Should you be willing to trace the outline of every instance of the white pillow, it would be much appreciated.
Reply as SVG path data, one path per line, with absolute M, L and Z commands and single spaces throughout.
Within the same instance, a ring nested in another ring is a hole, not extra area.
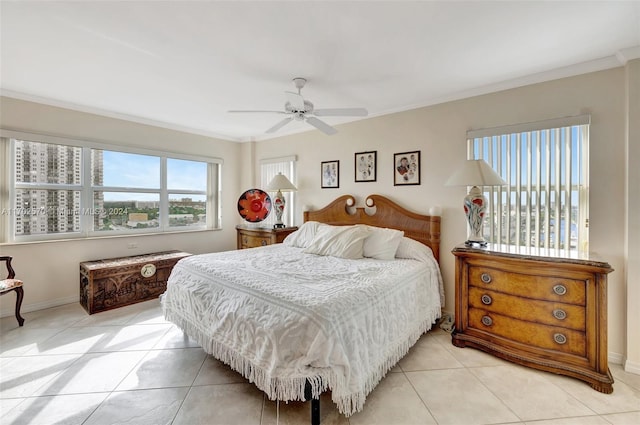
M 415 240 L 403 236 L 395 254 L 396 258 L 414 259 L 420 261 L 426 262 L 435 261 L 432 250 L 427 246 Z
M 311 243 L 304 251 L 306 253 L 350 259 L 359 259 L 363 258 L 363 246 L 365 238 L 368 236 L 369 232 L 365 226 L 335 226 L 322 224 L 318 228 L 315 237 Z
M 364 257 L 366 257 L 383 260 L 393 260 L 395 257 L 397 249 L 404 235 L 403 231 L 392 229 L 367 226 L 369 230 L 369 236 L 364 240 L 363 251 Z
M 283 244 L 290 246 L 302 248 L 306 248 L 313 240 L 315 236 L 320 223 L 315 221 L 308 221 L 301 225 L 298 230 L 290 234 L 283 240 Z

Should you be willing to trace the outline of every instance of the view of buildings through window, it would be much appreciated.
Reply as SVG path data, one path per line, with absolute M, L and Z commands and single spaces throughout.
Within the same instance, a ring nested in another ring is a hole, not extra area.
M 203 162 L 161 157 L 20 140 L 14 140 L 15 166 L 15 236 L 22 236 L 44 234 L 81 232 L 84 224 L 92 232 L 127 231 L 135 229 L 155 229 L 163 227 L 194 228 L 205 228 L 207 223 L 208 162 Z M 83 182 L 84 155 L 90 158 L 90 182 Z M 83 193 L 91 193 L 92 202 L 83 199 Z
M 472 132 L 468 137 L 469 159 L 485 159 L 508 184 L 502 187 L 485 187 L 484 192 L 490 204 L 489 215 L 485 228 L 485 238 L 493 243 L 568 251 L 588 249 L 588 123 L 578 125 L 569 125 L 550 128 L 511 132 L 503 129 Z
M 15 195 L 16 202 L 15 223 L 15 235 L 23 235 L 53 233 L 76 232 L 80 231 L 80 216 L 75 214 L 67 214 L 66 211 L 80 211 L 81 190 L 82 148 L 66 146 L 31 142 L 15 141 L 15 182 L 25 183 L 32 187 L 17 187 Z

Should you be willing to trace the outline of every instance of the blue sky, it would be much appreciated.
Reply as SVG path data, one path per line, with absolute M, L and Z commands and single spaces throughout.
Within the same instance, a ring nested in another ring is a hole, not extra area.
M 156 189 L 160 187 L 160 158 L 152 156 L 108 151 L 103 151 L 103 164 L 104 168 L 103 181 L 103 186 L 151 189 Z M 167 158 L 167 177 L 169 190 L 199 190 L 206 191 L 207 177 L 207 164 L 203 162 L 190 161 Z M 117 193 L 111 192 L 106 194 L 105 200 L 132 200 L 132 193 Z M 139 200 L 157 201 L 159 197 L 155 194 L 143 194 L 137 193 L 134 199 Z M 205 196 L 185 195 L 194 199 L 200 199 L 204 200 Z M 174 194 L 170 199 L 183 197 Z

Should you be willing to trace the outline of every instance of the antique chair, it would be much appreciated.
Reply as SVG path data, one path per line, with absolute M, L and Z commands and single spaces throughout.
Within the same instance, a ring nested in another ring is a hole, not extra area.
M 0 261 L 4 261 L 6 263 L 6 267 L 8 271 L 8 275 L 6 279 L 0 281 L 0 296 L 4 295 L 15 290 L 17 298 L 16 300 L 15 315 L 19 325 L 23 327 L 24 319 L 20 314 L 20 310 L 24 294 L 23 287 L 22 289 L 23 283 L 21 280 L 15 279 L 15 272 L 11 265 L 12 256 L 0 256 Z

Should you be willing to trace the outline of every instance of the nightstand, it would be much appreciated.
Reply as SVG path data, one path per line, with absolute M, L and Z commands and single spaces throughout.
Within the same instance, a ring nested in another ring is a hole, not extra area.
M 609 264 L 585 257 L 568 258 L 551 254 L 543 250 L 491 245 L 485 249 L 458 246 L 452 252 L 456 257 L 455 328 L 451 341 L 457 347 L 473 347 L 521 365 L 573 377 L 584 381 L 600 392 L 609 393 L 613 391 L 613 379 L 608 367 L 607 334 L 607 274 L 613 271 Z
M 252 228 L 239 225 L 236 226 L 237 232 L 237 249 L 243 249 L 263 246 L 280 243 L 291 233 L 297 230 L 299 227 L 289 227 L 276 229 L 264 227 L 256 227 Z

